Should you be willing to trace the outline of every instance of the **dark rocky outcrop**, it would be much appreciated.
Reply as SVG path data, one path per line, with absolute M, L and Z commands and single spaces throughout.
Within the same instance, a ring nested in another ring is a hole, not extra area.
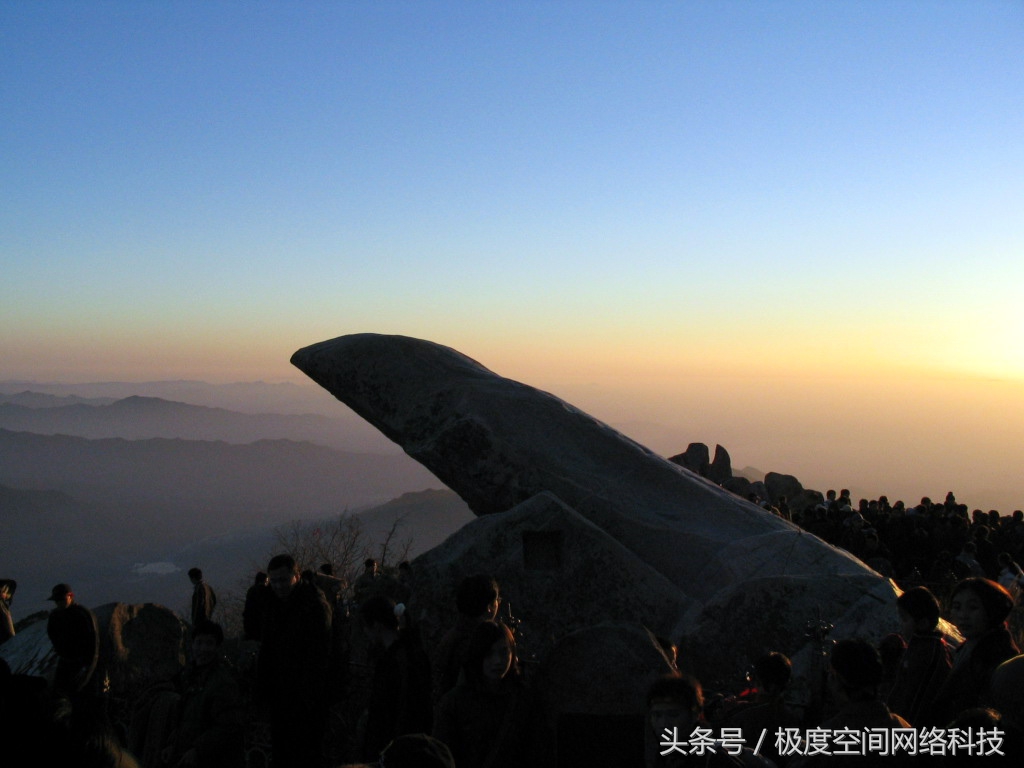
M 670 461 L 679 465 L 701 476 L 706 476 L 710 463 L 709 451 L 707 446 L 702 443 L 690 443 L 685 452 L 669 458 Z
M 672 457 L 668 460 L 680 465 L 708 479 L 741 498 L 746 499 L 753 494 L 773 505 L 778 504 L 782 496 L 786 497 L 791 513 L 799 514 L 823 502 L 823 496 L 821 492 L 804 488 L 795 476 L 769 471 L 762 481 L 732 474 L 731 461 L 728 453 L 721 445 L 716 445 L 714 461 L 707 462 L 708 448 L 702 443 L 691 443 L 684 453 Z
M 803 487 L 797 478 L 791 475 L 786 475 L 774 472 L 770 472 L 766 474 L 764 481 L 769 497 L 769 501 L 776 504 L 784 495 L 787 501 L 797 499 L 803 491 Z
M 744 499 L 748 498 L 751 491 L 751 481 L 742 476 L 735 476 L 725 480 L 722 484 L 722 487 L 739 497 Z
M 605 624 L 643 626 L 688 648 L 687 664 L 708 680 L 735 679 L 755 656 L 770 648 L 797 658 L 814 653 L 805 636 L 806 623 L 820 613 L 836 626 L 835 637 L 886 632 L 893 623 L 893 587 L 857 560 L 677 464 L 664 459 L 555 396 L 499 376 L 451 348 L 407 337 L 358 334 L 319 343 L 295 352 L 291 362 L 400 445 L 463 498 L 480 517 L 413 563 L 420 600 L 414 607 L 428 641 L 453 620 L 452 590 L 461 577 L 480 570 L 492 572 L 524 623 L 526 643 L 542 662 L 568 634 Z M 708 453 L 692 446 L 691 459 L 703 465 Z M 615 666 L 621 660 L 595 657 L 592 663 Z
M 726 480 L 732 477 L 731 459 L 727 451 L 720 445 L 716 445 L 714 457 L 706 472 L 705 476 L 713 482 L 720 485 Z

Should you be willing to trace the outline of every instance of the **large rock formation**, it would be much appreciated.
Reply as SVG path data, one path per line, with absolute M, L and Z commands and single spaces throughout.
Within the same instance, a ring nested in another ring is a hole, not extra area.
M 797 657 L 814 653 L 805 635 L 808 622 L 820 617 L 836 625 L 836 636 L 877 635 L 892 628 L 894 587 L 859 561 L 697 475 L 666 460 L 553 395 L 501 377 L 451 348 L 407 337 L 360 334 L 330 340 L 296 351 L 291 361 L 428 468 L 482 516 L 414 563 L 424 629 L 428 637 L 452 620 L 451 593 L 460 577 L 482 569 L 493 573 L 524 620 L 527 641 L 541 662 L 570 634 L 603 624 L 640 625 L 680 643 L 685 652 L 681 663 L 706 680 L 737 679 L 751 659 L 768 649 Z M 616 664 L 605 658 L 592 660 L 595 667 Z

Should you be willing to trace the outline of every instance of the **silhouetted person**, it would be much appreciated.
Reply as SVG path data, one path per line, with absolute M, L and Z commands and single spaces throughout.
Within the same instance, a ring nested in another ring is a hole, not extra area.
M 246 640 L 257 641 L 261 640 L 268 606 L 272 596 L 268 580 L 267 574 L 261 571 L 256 574 L 253 585 L 247 590 L 243 611 L 243 633 Z
M 373 760 L 390 740 L 404 734 L 430 732 L 432 723 L 431 680 L 429 661 L 419 641 L 417 630 L 400 630 L 394 600 L 378 594 L 360 605 L 359 614 L 373 650 L 377 655 L 367 708 L 366 729 L 362 751 L 364 759 Z
M 54 696 L 59 700 L 68 700 L 73 717 L 94 718 L 98 716 L 94 677 L 99 657 L 99 633 L 96 619 L 92 611 L 75 602 L 73 590 L 68 584 L 62 583 L 54 586 L 48 599 L 56 604 L 48 619 L 47 633 L 58 660 L 53 683 Z
M 780 728 L 800 726 L 801 715 L 791 710 L 786 704 L 784 695 L 792 677 L 792 666 L 790 660 L 783 653 L 773 652 L 759 657 L 754 663 L 751 678 L 754 691 L 748 703 L 725 713 L 718 725 L 726 727 L 739 727 L 756 745 L 756 740 L 763 731 L 773 736 Z M 773 761 L 780 763 L 774 737 L 765 739 L 760 754 Z
M 902 628 L 901 633 L 908 645 L 899 663 L 895 681 L 887 700 L 889 708 L 903 717 L 915 727 L 940 724 L 934 721 L 932 714 L 935 698 L 948 677 L 951 667 L 951 652 L 938 628 L 940 607 L 934 595 L 925 587 L 915 587 L 903 593 L 896 601 Z
M 397 582 L 395 600 L 399 603 L 403 603 L 407 604 L 412 597 L 413 589 L 413 574 L 410 562 L 402 560 L 397 567 Z
M 950 618 L 967 640 L 954 653 L 952 671 L 938 694 L 936 704 L 936 716 L 939 723 L 946 724 L 964 710 L 987 705 L 990 679 L 995 669 L 1003 662 L 1020 653 L 1006 626 L 1006 620 L 1013 606 L 1013 599 L 1007 590 L 995 582 L 981 578 L 967 578 L 956 585 L 950 599 Z
M 350 680 L 351 638 L 351 620 L 346 593 L 348 585 L 346 580 L 335 576 L 332 564 L 323 562 L 314 575 L 314 583 L 324 594 L 332 610 L 332 632 L 328 689 L 328 702 L 333 704 L 342 700 L 347 693 Z
M 353 584 L 354 599 L 357 603 L 361 604 L 379 592 L 379 564 L 374 558 L 367 558 L 364 563 L 364 572 L 357 578 Z
M 859 755 L 843 757 L 841 744 L 836 741 L 835 733 L 850 730 L 909 728 L 907 721 L 890 711 L 879 695 L 883 676 L 882 662 L 878 652 L 871 644 L 862 640 L 848 639 L 838 641 L 833 648 L 829 660 L 829 686 L 839 708 L 835 714 L 820 724 L 821 728 L 832 732 L 829 749 L 834 754 L 813 754 L 799 757 L 787 764 L 795 767 L 829 765 L 834 761 L 854 760 L 863 765 L 864 758 Z M 903 756 L 885 757 L 886 765 L 899 766 L 905 763 Z
M 1018 655 L 1002 663 L 993 673 L 990 683 L 990 703 L 1002 716 L 1002 724 L 1007 732 L 1007 756 L 1016 759 L 1019 766 L 1024 756 L 1024 655 Z
M 17 585 L 16 581 L 9 579 L 4 579 L 0 581 L 0 644 L 1 644 L 15 635 L 15 629 L 10 607 Z
M 244 748 L 244 714 L 240 690 L 231 672 L 221 663 L 220 648 L 223 641 L 223 629 L 213 622 L 201 621 L 192 628 L 191 661 L 180 677 L 177 686 L 181 695 L 178 724 L 162 754 L 165 766 L 195 766 L 199 768 L 241 768 L 245 765 Z
M 531 735 L 536 730 L 534 718 L 536 707 L 529 697 L 519 668 L 514 637 L 506 625 L 485 621 L 477 624 L 471 636 L 463 662 L 463 675 L 458 684 L 442 698 L 438 705 L 433 735 L 449 746 L 457 764 L 466 768 L 512 768 L 530 764 Z
M 767 765 L 754 757 L 750 749 L 744 752 L 745 761 L 741 761 L 740 756 L 730 754 L 717 742 L 713 751 L 708 751 L 701 755 L 691 754 L 688 742 L 697 726 L 706 726 L 703 716 L 704 699 L 701 685 L 695 678 L 677 673 L 672 673 L 659 678 L 648 688 L 644 746 L 646 768 L 685 768 L 689 766 L 706 766 L 710 768 L 739 768 L 745 765 Z
M 997 558 L 997 562 L 1000 569 L 998 579 L 998 583 L 1006 589 L 1017 600 L 1024 585 L 1024 572 L 1008 552 L 1001 552 Z
M 291 555 L 281 554 L 272 558 L 268 566 L 269 581 L 273 596 L 270 600 L 257 667 L 257 695 L 270 709 L 273 760 L 275 768 L 314 768 L 321 763 L 322 744 L 326 719 L 328 670 L 331 636 L 331 610 L 322 592 L 314 586 L 301 581 L 298 567 Z
M 193 626 L 202 621 L 210 621 L 216 604 L 216 596 L 212 588 L 204 581 L 202 572 L 198 567 L 193 567 L 188 572 L 189 579 L 193 585 L 193 592 L 191 600 L 191 611 L 190 620 Z
M 480 622 L 495 620 L 501 601 L 498 584 L 490 575 L 477 574 L 462 579 L 457 588 L 455 597 L 458 614 L 456 622 L 442 637 L 434 651 L 432 659 L 434 700 L 438 700 L 456 685 L 462 668 L 463 657 L 473 631 Z
M 985 570 L 977 559 L 977 548 L 974 541 L 968 541 L 963 546 L 961 551 L 954 560 L 954 572 L 958 578 L 963 579 L 971 577 L 985 578 Z
M 340 611 L 348 611 L 345 602 L 345 593 L 348 586 L 346 580 L 334 575 L 333 566 L 329 563 L 322 563 L 314 575 L 314 582 L 318 588 L 322 590 L 336 614 Z

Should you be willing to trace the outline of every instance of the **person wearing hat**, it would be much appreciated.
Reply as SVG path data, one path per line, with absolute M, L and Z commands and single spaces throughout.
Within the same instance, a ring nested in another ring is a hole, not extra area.
M 62 583 L 54 586 L 48 599 L 56 604 L 48 619 L 47 633 L 58 660 L 52 688 L 56 697 L 70 699 L 73 712 L 89 705 L 93 698 L 90 694 L 91 683 L 97 666 L 99 654 L 99 633 L 95 615 L 87 608 L 75 602 L 73 589 L 68 584 Z
M 15 635 L 15 630 L 12 617 L 10 610 L 10 604 L 17 586 L 16 580 L 8 579 L 2 579 L 0 582 L 0 644 L 1 644 Z

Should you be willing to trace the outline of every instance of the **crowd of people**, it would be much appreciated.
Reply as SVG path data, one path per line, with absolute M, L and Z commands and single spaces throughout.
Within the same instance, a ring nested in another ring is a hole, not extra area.
M 462 768 L 505 768 L 552 765 L 553 735 L 543 709 L 543 696 L 520 665 L 514 628 L 499 621 L 500 585 L 489 574 L 464 575 L 452 596 L 458 618 L 436 643 L 427 643 L 404 609 L 416 586 L 408 563 L 388 574 L 371 558 L 351 586 L 325 562 L 314 573 L 284 552 L 272 558 L 245 595 L 240 643 L 256 658 L 251 672 L 224 653 L 225 633 L 216 620 L 217 597 L 197 567 L 188 571 L 192 586 L 188 663 L 177 679 L 161 685 L 137 701 L 128 728 L 116 736 L 106 716 L 97 666 L 99 639 L 95 615 L 77 602 L 69 584 L 55 585 L 47 630 L 58 661 L 52 682 L 24 678 L 0 666 L 0 720 L 41 736 L 50 755 L 77 765 L 244 768 L 246 733 L 253 720 L 268 721 L 273 768 L 322 768 L 338 764 Z M 758 659 L 741 694 L 705 694 L 698 680 L 668 667 L 637 683 L 647 692 L 635 765 L 656 768 L 696 765 L 801 768 L 840 758 L 843 733 L 948 729 L 999 736 L 995 754 L 1020 761 L 1024 734 L 1024 661 L 1012 623 L 1024 576 L 1016 561 L 1024 549 L 1024 514 L 969 511 L 949 493 L 943 503 L 891 504 L 884 498 L 852 504 L 847 491 L 827 493 L 820 504 L 796 511 L 778 499 L 770 510 L 858 557 L 903 588 L 892 609 L 901 629 L 877 642 L 851 638 L 829 643 L 821 707 L 793 706 L 791 662 L 781 648 Z M 0 579 L 0 643 L 15 635 L 9 604 L 18 584 Z M 340 739 L 331 713 L 359 688 L 359 716 L 345 721 Z M 757 744 L 735 742 L 738 734 L 762 735 Z M 910 756 L 891 754 L 882 764 L 898 766 Z M 362 643 L 366 649 L 357 664 L 353 648 Z M 818 734 L 817 747 L 808 748 L 810 734 Z
M 924 496 L 917 505 L 907 506 L 902 500 L 891 503 L 885 495 L 873 500 L 861 499 L 854 504 L 848 490 L 828 490 L 822 502 L 798 511 L 789 509 L 785 497 L 774 504 L 762 502 L 770 509 L 829 543 L 846 550 L 883 575 L 894 578 L 900 585 L 926 584 L 935 592 L 944 595 L 959 580 L 973 575 L 997 581 L 1016 595 L 1024 582 L 1024 575 L 1016 564 L 1024 555 L 1024 511 L 1018 510 L 1007 516 L 995 510 L 983 511 L 958 502 L 951 491 L 940 504 Z

